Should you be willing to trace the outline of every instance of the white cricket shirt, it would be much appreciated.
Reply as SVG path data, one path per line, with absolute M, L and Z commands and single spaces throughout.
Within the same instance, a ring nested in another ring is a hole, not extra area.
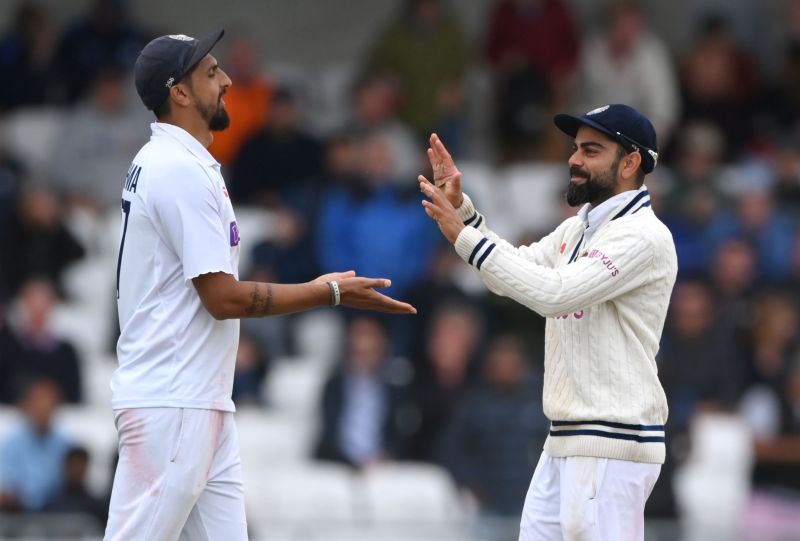
M 651 210 L 648 190 L 644 186 L 637 191 L 630 191 L 591 210 L 585 206 L 580 216 L 567 219 L 550 234 L 529 246 L 515 247 L 493 233 L 466 195 L 458 213 L 466 225 L 454 245 L 460 256 L 477 270 L 490 291 L 509 297 L 546 317 L 543 408 L 552 425 L 544 448 L 551 457 L 587 456 L 663 464 L 665 456 L 665 424 L 668 412 L 666 397 L 658 379 L 655 359 L 677 270 L 677 257 L 670 232 Z
M 206 273 L 225 272 L 238 278 L 239 234 L 233 209 L 218 163 L 200 142 L 183 129 L 168 123 L 151 123 L 152 137 L 133 159 L 122 193 L 122 223 L 117 274 L 118 310 L 121 333 L 117 346 L 119 365 L 112 378 L 112 408 L 117 409 L 148 407 L 183 407 L 229 411 L 235 410 L 231 397 L 235 359 L 239 337 L 239 319 L 218 321 L 205 309 L 191 279 Z

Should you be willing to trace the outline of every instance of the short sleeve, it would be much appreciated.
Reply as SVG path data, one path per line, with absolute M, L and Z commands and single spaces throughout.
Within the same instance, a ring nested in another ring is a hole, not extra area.
M 182 164 L 182 167 L 175 166 L 158 186 L 150 193 L 149 204 L 161 227 L 164 240 L 176 254 L 182 265 L 184 278 L 187 282 L 202 274 L 218 272 L 234 274 L 231 261 L 229 241 L 226 232 L 220 205 L 213 182 L 199 164 Z

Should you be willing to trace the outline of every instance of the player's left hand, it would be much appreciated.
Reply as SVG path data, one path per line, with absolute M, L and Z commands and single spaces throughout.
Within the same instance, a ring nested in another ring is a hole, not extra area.
M 427 215 L 435 221 L 443 234 L 451 244 L 455 243 L 458 236 L 461 231 L 465 226 L 457 214 L 455 209 L 443 192 L 435 187 L 421 175 L 418 178 L 421 191 L 430 198 L 430 201 L 423 200 L 422 204 Z

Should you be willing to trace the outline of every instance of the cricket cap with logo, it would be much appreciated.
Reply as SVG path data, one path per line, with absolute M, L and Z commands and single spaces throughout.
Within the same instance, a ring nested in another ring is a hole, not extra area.
M 646 117 L 630 106 L 622 104 L 610 104 L 592 110 L 581 116 L 574 116 L 566 114 L 559 114 L 554 117 L 554 123 L 562 131 L 574 138 L 582 125 L 588 126 L 607 135 L 618 143 L 628 152 L 639 152 L 642 157 L 641 167 L 645 174 L 652 172 L 658 161 L 658 151 L 656 133 L 652 124 Z
M 137 91 L 144 105 L 150 110 L 156 109 L 167 99 L 171 87 L 179 82 L 209 53 L 224 34 L 224 30 L 221 29 L 199 38 L 195 38 L 181 34 L 161 36 L 150 41 L 138 55 L 134 68 L 134 78 Z

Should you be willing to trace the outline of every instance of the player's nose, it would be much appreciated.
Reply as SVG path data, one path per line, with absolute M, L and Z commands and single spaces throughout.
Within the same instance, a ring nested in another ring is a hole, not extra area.
M 580 155 L 580 151 L 578 150 L 574 150 L 576 151 L 573 151 L 568 160 L 568 165 L 571 167 L 576 166 L 580 166 L 582 165 L 582 161 Z
M 225 71 L 220 68 L 219 70 L 222 80 L 220 85 L 226 89 L 228 88 L 232 85 L 232 81 Z

